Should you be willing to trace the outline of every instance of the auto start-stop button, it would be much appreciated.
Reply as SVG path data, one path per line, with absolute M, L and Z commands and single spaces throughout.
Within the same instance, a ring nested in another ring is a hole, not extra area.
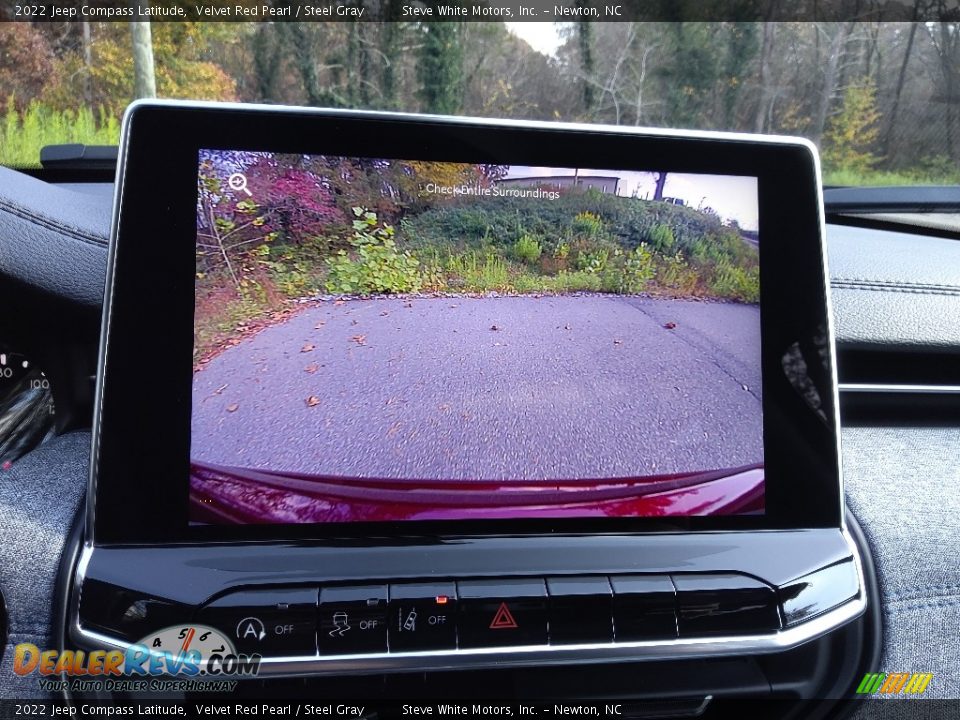
M 273 656 L 311 656 L 316 654 L 316 625 L 315 618 L 318 589 L 314 587 L 300 588 L 238 591 L 227 594 L 204 607 L 197 616 L 199 620 L 220 630 L 232 640 L 238 651 Z

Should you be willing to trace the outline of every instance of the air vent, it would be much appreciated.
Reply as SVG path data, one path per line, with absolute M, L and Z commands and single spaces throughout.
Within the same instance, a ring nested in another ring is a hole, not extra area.
M 960 410 L 960 357 L 951 352 L 919 352 L 841 349 L 838 353 L 837 366 L 841 399 L 841 413 L 844 422 L 940 423 L 955 418 Z

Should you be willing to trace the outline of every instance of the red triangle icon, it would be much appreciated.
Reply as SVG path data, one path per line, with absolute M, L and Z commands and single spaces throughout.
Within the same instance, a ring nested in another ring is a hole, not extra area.
M 508 629 L 517 628 L 518 626 L 509 609 L 504 601 L 499 607 L 489 627 L 491 629 Z

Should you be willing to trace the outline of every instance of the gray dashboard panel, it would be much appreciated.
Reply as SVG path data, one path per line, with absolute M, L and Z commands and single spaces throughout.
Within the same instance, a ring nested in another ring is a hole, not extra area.
M 842 346 L 882 350 L 960 350 L 960 241 L 835 225 L 828 226 L 827 233 L 832 296 L 838 343 Z
M 106 254 L 113 200 L 99 183 L 97 193 L 81 192 L 50 184 L 0 166 L 0 275 L 23 283 L 70 302 L 97 309 L 103 300 L 106 265 Z
M 845 489 L 848 506 L 865 531 L 875 563 L 884 607 L 884 641 L 882 665 L 877 671 L 933 672 L 934 678 L 924 697 L 960 698 L 960 557 L 960 427 L 894 428 L 859 427 L 845 429 L 842 433 Z
M 9 622 L 7 646 L 0 664 L 0 697 L 31 697 L 37 694 L 36 675 L 21 678 L 12 671 L 12 649 L 17 643 L 26 642 L 50 648 L 53 634 L 51 627 L 56 578 L 62 550 L 81 502 L 87 481 L 90 433 L 77 432 L 58 437 L 15 462 L 8 470 L 0 471 L 0 587 L 6 600 Z

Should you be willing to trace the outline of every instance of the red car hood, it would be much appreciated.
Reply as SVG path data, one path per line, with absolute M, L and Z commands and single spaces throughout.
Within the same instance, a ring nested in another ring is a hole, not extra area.
M 191 521 L 205 523 L 267 523 L 271 524 L 376 521 L 598 517 L 687 516 L 720 515 L 762 511 L 764 507 L 764 472 L 762 464 L 725 469 L 656 476 L 596 479 L 550 480 L 424 480 L 339 477 L 223 466 L 193 461 L 191 465 Z

